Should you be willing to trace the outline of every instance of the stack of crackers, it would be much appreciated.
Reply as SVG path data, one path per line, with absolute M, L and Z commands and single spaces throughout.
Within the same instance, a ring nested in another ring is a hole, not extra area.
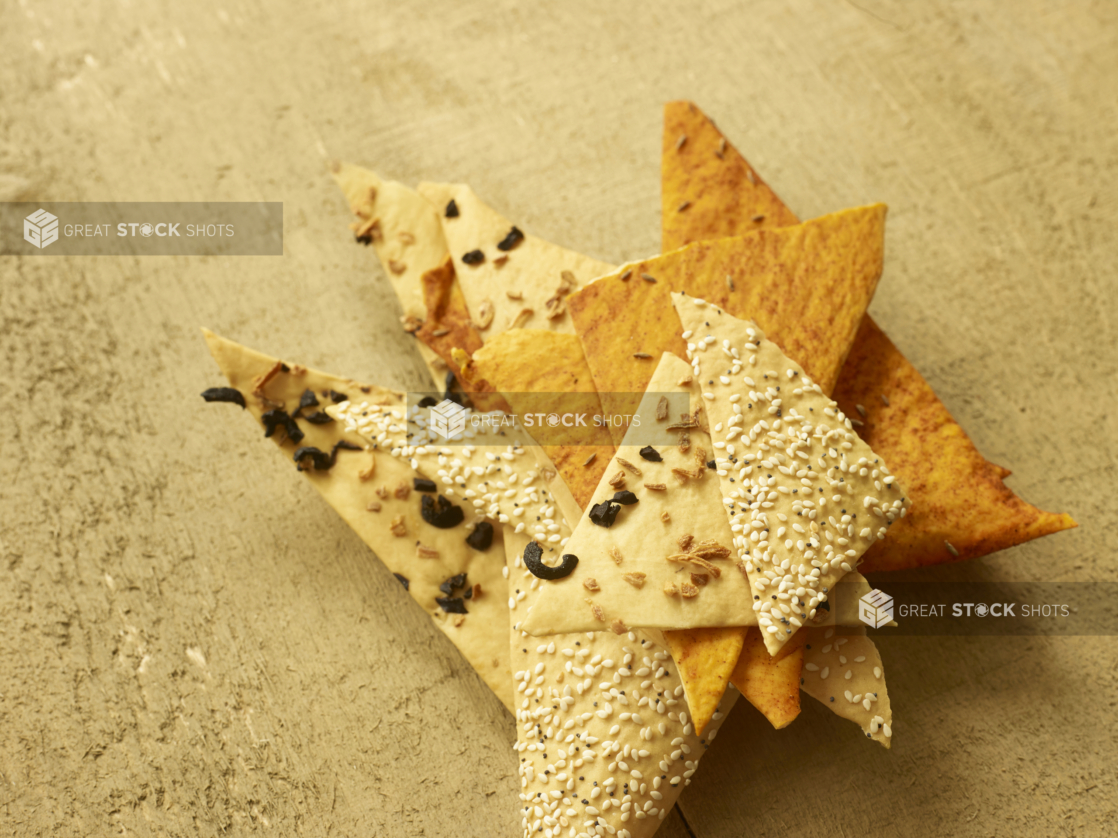
M 662 255 L 616 267 L 536 238 L 485 204 L 465 185 L 421 184 L 414 190 L 352 165 L 334 169 L 354 216 L 354 238 L 373 248 L 402 305 L 402 339 L 414 339 L 440 396 L 413 402 L 406 394 L 272 359 L 208 332 L 205 340 L 229 382 L 203 396 L 243 407 L 380 558 L 516 717 L 523 834 L 649 837 L 673 806 L 740 694 L 779 729 L 796 719 L 804 691 L 888 748 L 894 725 L 881 656 L 857 616 L 857 602 L 871 590 L 863 574 L 967 559 L 1075 526 L 1069 516 L 1038 511 L 1003 485 L 1008 471 L 984 460 L 926 382 L 866 313 L 883 269 L 885 209 L 880 203 L 801 222 L 696 105 L 677 101 L 666 106 L 662 162 Z M 509 418 L 569 413 L 643 417 L 643 422 L 544 431 Z M 445 407 L 465 423 L 449 434 Z

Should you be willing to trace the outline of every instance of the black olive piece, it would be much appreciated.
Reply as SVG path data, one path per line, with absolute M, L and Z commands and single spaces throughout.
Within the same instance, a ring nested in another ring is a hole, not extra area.
M 455 590 L 462 587 L 466 584 L 467 573 L 463 572 L 449 578 L 439 585 L 439 590 L 448 596 L 452 595 Z
M 419 477 L 415 477 L 413 480 L 413 486 L 416 491 L 423 492 L 435 492 L 437 489 L 435 482 L 429 479 Z
M 716 461 L 712 459 L 713 460 L 707 461 L 706 465 L 708 469 L 716 469 Z
M 497 246 L 499 250 L 506 252 L 516 247 L 524 238 L 524 234 L 517 227 L 513 226 L 510 231 L 502 241 Z
M 395 578 L 397 579 L 406 590 L 410 590 L 410 582 L 408 578 L 398 573 L 394 573 Z
M 236 404 L 241 406 L 243 410 L 246 406 L 243 394 L 235 388 L 229 387 L 219 387 L 207 389 L 201 394 L 203 399 L 207 402 L 223 402 Z
M 308 388 L 303 393 L 300 398 L 299 407 L 300 410 L 311 407 L 319 406 L 319 401 L 312 390 Z
M 329 390 L 329 395 L 332 401 L 336 404 L 338 404 L 349 400 L 347 395 L 333 390 Z
M 355 236 L 356 243 L 367 246 L 372 243 L 372 235 L 367 233 L 359 236 Z
M 475 550 L 484 551 L 489 549 L 493 541 L 494 529 L 491 523 L 487 521 L 483 521 L 478 523 L 473 532 L 466 537 L 466 543 Z
M 457 597 L 436 597 L 436 603 L 441 607 L 444 612 L 459 614 L 468 614 L 463 598 Z
M 305 446 L 297 449 L 294 454 L 293 458 L 297 465 L 299 471 L 306 471 L 305 461 L 309 459 L 313 469 L 322 471 L 329 470 L 333 464 L 333 457 L 313 446 Z
M 440 529 L 449 529 L 461 523 L 464 519 L 464 514 L 461 507 L 453 504 L 440 494 L 435 498 L 428 494 L 423 494 L 421 498 L 421 517 L 428 523 Z
M 580 560 L 572 554 L 564 554 L 560 565 L 554 567 L 544 564 L 542 560 L 543 549 L 538 542 L 532 541 L 525 547 L 523 558 L 526 566 L 531 573 L 539 578 L 547 580 L 556 580 L 568 576 L 575 568 Z
M 650 445 L 639 450 L 639 455 L 644 459 L 651 462 L 662 462 L 662 457 L 658 451 Z
M 273 409 L 262 414 L 261 419 L 265 427 L 265 437 L 271 437 L 278 426 L 282 425 L 290 441 L 297 444 L 304 438 L 305 434 L 298 426 L 295 420 L 282 409 Z
M 590 511 L 589 516 L 591 522 L 599 526 L 608 528 L 612 526 L 616 519 L 620 505 L 610 500 L 607 500 L 593 506 Z
M 423 408 L 429 408 L 438 404 L 438 398 L 431 396 L 424 396 L 418 403 L 418 407 Z
M 633 492 L 626 490 L 622 490 L 615 493 L 612 499 L 613 502 L 624 505 L 631 505 L 637 503 L 639 500 Z
M 334 421 L 333 418 L 323 411 L 315 411 L 315 412 L 305 416 L 299 417 L 312 424 L 319 425 L 327 424 Z
M 481 264 L 485 259 L 484 253 L 479 249 L 475 249 L 463 255 L 462 260 L 465 264 L 473 266 L 476 265 Z
M 448 218 L 454 218 L 459 217 L 459 209 L 454 199 L 451 199 L 447 205 L 445 211 L 445 216 Z

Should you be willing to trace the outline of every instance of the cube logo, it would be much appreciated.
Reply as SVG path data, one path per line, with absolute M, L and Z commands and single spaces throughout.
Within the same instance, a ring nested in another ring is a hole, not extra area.
M 879 589 L 874 589 L 859 600 L 859 617 L 862 622 L 873 628 L 880 628 L 893 620 L 893 607 L 894 601 L 892 597 Z
M 24 240 L 40 249 L 45 248 L 58 239 L 58 217 L 42 209 L 40 209 L 34 213 L 26 217 L 24 221 Z
M 449 399 L 445 399 L 430 409 L 428 428 L 433 434 L 447 440 L 461 435 L 465 429 L 467 412 L 465 408 Z

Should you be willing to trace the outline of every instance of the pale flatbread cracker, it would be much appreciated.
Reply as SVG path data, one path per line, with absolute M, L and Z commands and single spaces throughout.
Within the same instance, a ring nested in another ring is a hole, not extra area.
M 305 458 L 305 477 L 392 572 L 406 579 L 409 594 L 423 607 L 505 705 L 512 709 L 507 638 L 508 610 L 503 573 L 503 554 L 499 533 L 488 550 L 475 550 L 466 544 L 467 523 L 443 530 L 425 522 L 421 513 L 421 495 L 414 487 L 415 472 L 405 460 L 365 450 L 365 443 L 358 435 L 346 432 L 338 422 L 322 424 L 296 419 L 293 426 L 306 436 L 294 443 L 280 421 L 272 437 L 289 461 L 299 447 L 313 446 L 326 455 L 339 441 L 355 445 L 361 450 L 339 450 L 330 470 L 309 470 L 312 457 Z M 242 393 L 248 412 L 259 422 L 268 411 L 284 410 L 290 418 L 308 389 L 320 405 L 302 411 L 304 416 L 323 410 L 337 398 L 352 397 L 388 405 L 403 406 L 404 394 L 278 361 L 203 330 L 209 349 L 232 387 Z M 439 586 L 464 572 L 470 585 L 480 584 L 482 595 L 466 603 L 467 614 L 450 613 L 439 606 L 438 598 L 464 597 L 464 590 L 445 592 Z M 436 554 L 430 558 L 419 554 L 419 544 Z
M 671 298 L 683 324 L 694 375 L 710 418 L 716 465 L 735 532 L 735 545 L 755 591 L 761 594 L 759 624 L 771 655 L 812 617 L 840 578 L 853 570 L 863 552 L 906 512 L 907 500 L 883 461 L 856 434 L 835 403 L 751 321 L 738 320 L 710 303 L 674 293 Z
M 522 836 L 615 836 L 619 838 L 650 838 L 692 777 L 702 756 L 738 696 L 733 689 L 726 692 L 705 735 L 697 735 L 686 708 L 683 687 L 661 638 L 654 632 L 596 632 L 533 638 L 521 633 L 516 622 L 537 596 L 539 580 L 525 570 L 522 557 L 527 538 L 510 532 L 506 534 L 510 596 L 518 602 L 512 613 L 511 656 L 516 693 L 517 753 L 522 805 Z
M 356 398 L 328 408 L 327 412 L 341 423 L 347 432 L 358 435 L 385 459 L 398 459 L 431 480 L 437 488 L 427 493 L 434 497 L 437 493 L 468 510 L 467 521 L 488 519 L 534 539 L 545 548 L 545 555 L 559 551 L 571 534 L 558 499 L 553 495 L 546 463 L 540 463 L 541 450 L 509 416 L 497 412 L 480 414 L 465 408 L 461 414 L 465 430 L 447 440 L 436 435 L 428 426 L 429 409 L 416 407 L 382 406 Z
M 372 245 L 404 311 L 403 329 L 413 333 L 426 319 L 427 313 L 421 279 L 424 274 L 439 267 L 450 255 L 435 208 L 416 192 L 397 182 L 383 179 L 369 169 L 337 162 L 332 168 L 334 178 L 343 191 L 356 220 L 351 226 L 359 243 Z M 438 354 L 421 341 L 416 340 L 416 346 L 429 370 L 436 390 L 442 390 L 448 366 Z
M 721 504 L 722 492 L 716 476 L 706 463 L 714 456 L 711 440 L 699 425 L 705 425 L 705 417 L 691 418 L 702 402 L 691 394 L 696 388 L 678 382 L 691 378 L 689 364 L 667 353 L 661 359 L 638 411 L 643 427 L 631 429 L 606 471 L 564 552 L 578 557 L 578 565 L 567 577 L 542 584 L 540 599 L 525 622 L 525 630 L 535 635 L 604 629 L 619 620 L 626 627 L 678 629 L 702 626 L 740 626 L 755 622 L 751 589 L 735 558 L 730 524 Z M 675 410 L 658 422 L 676 443 L 645 447 L 650 430 L 643 425 L 657 415 L 659 400 L 669 393 L 683 394 L 684 411 Z M 620 493 L 632 493 L 628 503 L 610 503 Z M 610 526 L 601 526 L 598 512 L 613 516 Z M 674 433 L 667 430 L 678 423 L 690 426 Z
M 841 634 L 832 628 L 812 628 L 805 632 L 802 690 L 827 706 L 838 715 L 861 726 L 867 737 L 891 748 L 892 724 L 891 706 L 887 691 L 881 657 L 873 641 L 865 635 L 865 629 L 842 629 Z
M 573 292 L 614 268 L 610 265 L 527 234 L 499 213 L 482 202 L 468 185 L 420 183 L 418 192 L 438 209 L 444 232 L 471 318 L 485 340 L 510 328 L 523 327 L 573 333 L 574 328 L 564 300 Z M 451 200 L 455 208 L 447 215 Z

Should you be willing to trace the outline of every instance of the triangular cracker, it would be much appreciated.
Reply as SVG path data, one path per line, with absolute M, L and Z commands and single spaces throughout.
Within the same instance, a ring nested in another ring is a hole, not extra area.
M 741 651 L 729 680 L 747 700 L 764 715 L 774 728 L 781 729 L 790 724 L 800 712 L 800 683 L 806 632 L 799 632 L 784 646 L 776 657 L 770 654 L 758 629 L 750 628 L 745 636 Z
M 336 163 L 331 167 L 334 178 L 342 190 L 357 221 L 351 225 L 358 242 L 372 245 L 404 311 L 403 324 L 405 331 L 414 333 L 428 317 L 422 280 L 424 274 L 439 267 L 449 258 L 449 251 L 434 207 L 416 192 L 397 182 L 383 179 L 371 170 L 345 163 Z M 437 388 L 441 389 L 449 367 L 444 359 L 421 341 L 416 344 Z
M 921 375 L 867 314 L 858 330 L 834 390 L 834 399 L 855 422 L 863 439 L 890 462 L 896 476 L 906 483 L 914 511 L 891 529 L 890 538 L 873 546 L 865 555 L 864 571 L 901 569 L 977 557 L 1077 525 L 1069 515 L 1044 512 L 1017 497 L 1003 482 L 1010 472 L 984 459 Z M 797 219 L 701 111 L 690 102 L 674 102 L 666 105 L 662 180 L 665 202 L 661 233 L 665 249 L 714 238 L 796 223 Z M 669 201 L 690 201 L 701 213 L 672 212 Z M 678 151 L 673 147 L 681 133 L 689 138 Z M 769 325 L 759 320 L 779 345 L 781 339 Z
M 1002 482 L 1011 472 L 985 459 L 926 382 L 868 315 L 862 324 L 833 396 L 845 412 L 865 423 L 857 430 L 864 440 L 887 459 L 893 472 L 904 482 L 914 509 L 891 530 L 889 540 L 873 545 L 864 557 L 863 572 L 894 570 L 949 562 L 981 556 L 1078 525 L 1069 515 L 1045 512 L 1021 499 Z
M 574 330 L 566 308 L 566 296 L 612 270 L 612 266 L 525 233 L 495 210 L 483 203 L 468 185 L 421 183 L 418 192 L 438 208 L 445 236 L 472 320 L 484 339 L 512 328 L 544 329 L 570 333 Z
M 742 235 L 753 230 L 795 225 L 800 222 L 735 148 L 729 144 L 711 120 L 691 102 L 677 101 L 665 104 L 661 174 L 662 212 L 662 247 L 665 252 L 699 241 Z
M 524 622 L 525 630 L 535 635 L 614 628 L 680 628 L 745 625 L 754 622 L 752 589 L 737 565 L 730 525 L 722 504 L 722 490 L 708 462 L 713 456 L 712 442 L 693 415 L 702 402 L 690 397 L 690 366 L 676 356 L 664 354 L 638 411 L 642 427 L 632 427 L 563 551 L 578 557 L 578 565 L 565 577 L 543 583 L 538 602 Z M 678 444 L 645 445 L 660 399 L 671 393 L 682 393 L 685 411 L 663 412 L 662 427 L 684 426 L 672 435 Z
M 892 725 L 891 707 L 886 687 L 881 657 L 873 641 L 865 635 L 865 629 L 844 630 L 840 633 L 832 628 L 813 628 L 805 631 L 803 682 L 802 689 L 841 716 L 860 725 L 867 736 L 887 747 L 891 747 Z
M 416 472 L 402 459 L 366 451 L 363 440 L 334 422 L 291 420 L 304 437 L 295 443 L 286 433 L 280 411 L 290 419 L 308 390 L 320 405 L 303 410 L 303 417 L 323 410 L 323 406 L 352 397 L 388 405 L 403 406 L 404 394 L 293 365 L 287 365 L 204 330 L 209 350 L 230 383 L 243 397 L 247 410 L 259 423 L 267 412 L 277 428 L 271 436 L 289 460 L 299 448 L 311 446 L 326 454 L 339 442 L 355 445 L 359 450 L 338 450 L 330 470 L 311 469 L 313 454 L 304 459 L 305 477 L 407 588 L 411 596 L 423 607 L 507 707 L 513 708 L 506 637 L 508 613 L 499 539 L 486 550 L 475 550 L 465 543 L 466 525 L 444 530 L 426 523 L 421 513 L 421 493 L 415 490 Z M 460 595 L 439 588 L 463 572 L 471 585 L 480 584 L 483 595 L 469 602 L 466 615 L 446 611 L 437 600 Z M 420 555 L 419 545 L 438 555 L 428 558 Z
M 654 258 L 629 264 L 571 296 L 569 306 L 592 374 L 607 411 L 613 410 L 614 394 L 644 392 L 651 374 L 645 355 L 657 358 L 664 352 L 685 353 L 677 318 L 670 306 L 669 293 L 682 291 L 707 299 L 735 315 L 748 316 L 773 333 L 773 340 L 790 356 L 803 359 L 805 370 L 829 392 L 875 289 L 882 270 L 885 206 L 879 204 L 834 213 L 795 227 L 761 231 L 739 238 L 697 243 Z
M 685 330 L 696 383 L 701 390 L 710 421 L 716 464 L 735 533 L 735 545 L 754 589 L 762 594 L 758 620 L 766 646 L 773 655 L 809 619 L 844 574 L 851 572 L 866 549 L 885 534 L 892 522 L 906 513 L 904 492 L 880 457 L 856 435 L 834 402 L 752 322 L 736 319 L 706 301 L 675 293 L 671 297 Z
M 732 689 L 723 697 L 708 730 L 701 736 L 695 730 L 683 700 L 683 687 L 660 637 L 654 632 L 592 632 L 533 638 L 521 633 L 516 622 L 538 593 L 539 581 L 524 569 L 525 537 L 509 533 L 505 543 L 508 556 L 510 597 L 527 597 L 512 610 L 511 655 L 516 691 L 517 751 L 525 838 L 539 834 L 571 836 L 615 835 L 619 838 L 650 838 L 696 770 L 698 762 L 737 697 Z

